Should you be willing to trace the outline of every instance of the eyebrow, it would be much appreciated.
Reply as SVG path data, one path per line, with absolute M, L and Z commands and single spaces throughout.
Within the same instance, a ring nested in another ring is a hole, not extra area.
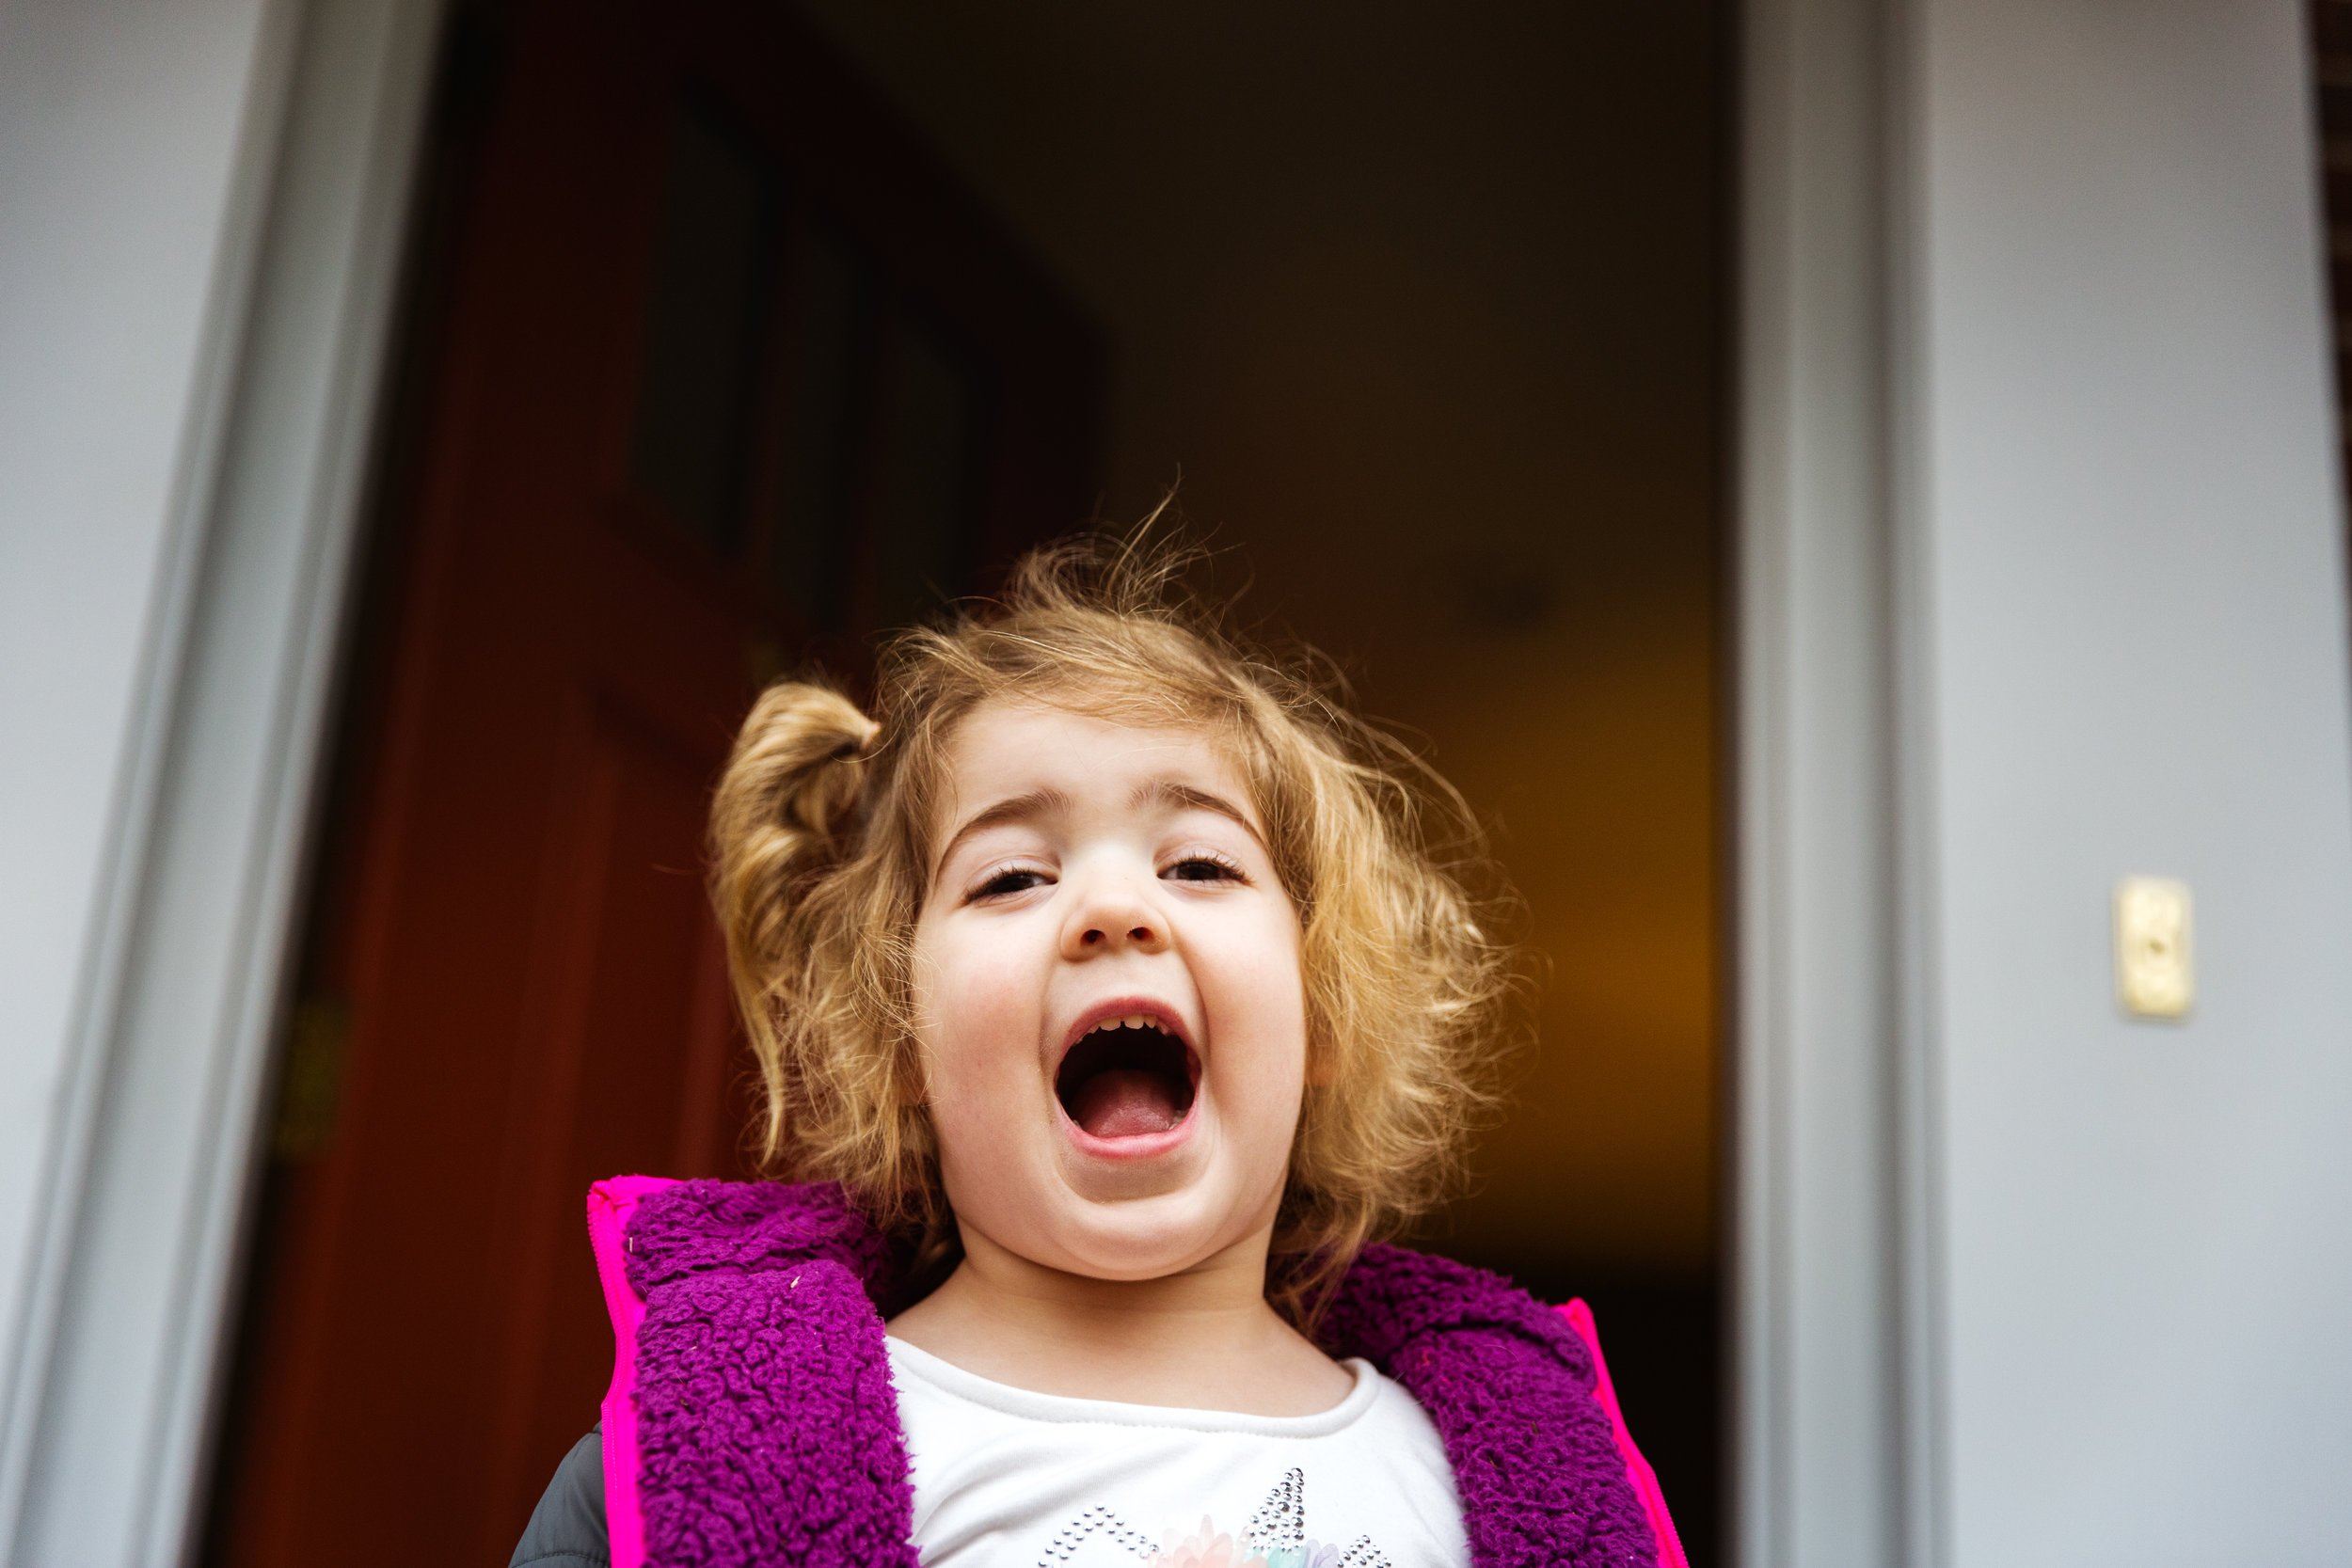
M 1205 811 L 1227 817 L 1244 830 L 1264 848 L 1263 839 L 1257 827 L 1242 809 L 1216 794 L 1173 779 L 1162 778 L 1142 783 L 1131 795 L 1130 804 L 1136 807 L 1155 803 Z
M 1073 803 L 1066 792 L 1048 786 L 1004 799 L 981 810 L 961 825 L 937 855 L 931 875 L 936 878 L 964 840 L 976 834 L 1001 826 L 1029 822 L 1067 811 Z M 1202 810 L 1230 818 L 1264 847 L 1263 837 L 1246 813 L 1220 796 L 1171 778 L 1144 781 L 1130 795 L 1130 807 L 1158 804 L 1179 808 Z
M 1032 821 L 1067 811 L 1072 803 L 1065 792 L 1048 786 L 999 800 L 968 818 L 946 842 L 935 859 L 932 875 L 935 879 L 962 842 L 975 834 L 999 826 Z

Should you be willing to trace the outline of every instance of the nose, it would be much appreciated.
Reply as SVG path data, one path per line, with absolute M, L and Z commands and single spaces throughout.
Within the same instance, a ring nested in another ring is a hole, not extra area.
M 1157 953 L 1168 947 L 1168 933 L 1163 919 L 1128 876 L 1107 872 L 1089 879 L 1063 930 L 1063 958 L 1075 960 L 1120 952 Z

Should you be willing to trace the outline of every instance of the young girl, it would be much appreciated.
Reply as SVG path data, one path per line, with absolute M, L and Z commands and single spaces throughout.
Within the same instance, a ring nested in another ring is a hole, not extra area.
M 1550 1310 L 1488 1274 L 1373 1241 L 1430 1204 L 1452 1172 L 1492 1048 L 1504 961 L 1423 824 L 1459 803 L 1395 744 L 1329 703 L 1309 681 L 1241 650 L 1173 588 L 1174 559 L 1128 546 L 1071 546 L 1031 556 L 993 608 L 898 640 L 882 661 L 875 718 L 817 685 L 775 685 L 747 719 L 713 807 L 714 883 L 739 998 L 766 1085 L 766 1156 L 802 1185 L 615 1178 L 590 1195 L 590 1227 L 619 1350 L 599 1428 L 564 1460 L 513 1560 L 517 1564 L 929 1564 L 932 1568 L 1136 1563 L 1175 1568 L 1431 1568 L 1544 1563 L 1678 1568 L 1683 1560 L 1652 1476 L 1627 1436 L 1582 1305 Z

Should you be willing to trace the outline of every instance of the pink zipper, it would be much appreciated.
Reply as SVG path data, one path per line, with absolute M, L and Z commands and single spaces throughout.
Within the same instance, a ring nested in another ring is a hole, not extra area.
M 1596 1394 L 1609 1416 L 1616 1444 L 1627 1464 L 1629 1479 L 1641 1500 L 1658 1541 L 1660 1568 L 1689 1568 L 1653 1468 L 1638 1450 L 1625 1424 L 1600 1347 L 1595 1320 L 1587 1305 L 1579 1298 L 1558 1308 L 1587 1346 L 1596 1372 Z
M 616 1342 L 613 1374 L 601 1407 L 601 1437 L 612 1568 L 643 1568 L 646 1557 L 637 1481 L 639 1465 L 634 1395 L 637 1331 L 644 1315 L 644 1305 L 627 1280 L 627 1225 L 641 1198 L 677 1183 L 670 1179 L 625 1175 L 595 1183 L 587 1197 L 587 1223 L 593 1252 Z

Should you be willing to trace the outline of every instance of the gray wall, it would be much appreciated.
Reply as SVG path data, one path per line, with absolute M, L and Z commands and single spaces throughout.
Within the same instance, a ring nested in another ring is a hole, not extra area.
M 2303 8 L 2288 0 L 2178 0 L 2133 7 L 2077 0 L 1929 0 L 1913 28 L 1911 256 L 1917 679 L 1924 878 L 1931 1235 L 1943 1531 L 1959 1564 L 2352 1561 L 2352 787 L 2343 542 Z M 2184 1024 L 2127 1022 L 2114 1003 L 2108 899 L 2113 880 L 2133 872 L 2182 877 L 2196 894 L 2200 1004 Z
M 1738 1548 L 1745 1566 L 2313 1563 L 2352 1561 L 2352 662 L 2310 75 L 2301 7 L 2291 0 L 1750 0 L 1743 72 L 1738 1219 Z M 2131 1022 L 2114 1000 L 2110 894 L 2134 873 L 2185 879 L 2197 897 L 2200 1003 L 2185 1022 Z

